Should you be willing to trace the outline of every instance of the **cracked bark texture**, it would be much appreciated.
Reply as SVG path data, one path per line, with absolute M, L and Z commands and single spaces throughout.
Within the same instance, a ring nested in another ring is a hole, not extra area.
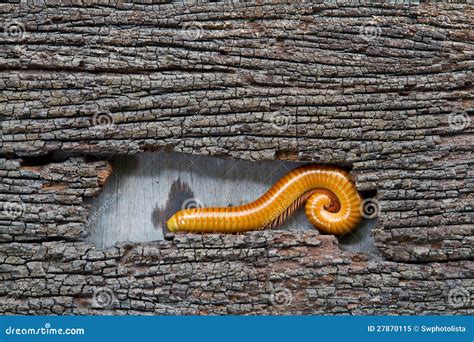
M 299 4 L 271 3 L 238 3 L 149 5 L 88 1 L 77 7 L 71 0 L 0 5 L 0 22 L 20 27 L 20 34 L 3 34 L 0 38 L 0 118 L 2 125 L 0 172 L 0 211 L 1 312 L 14 314 L 87 313 L 234 313 L 473 314 L 473 301 L 455 302 L 453 294 L 471 294 L 474 288 L 473 243 L 473 136 L 470 121 L 473 99 L 474 9 L 471 5 L 433 4 L 412 5 L 378 4 L 367 6 L 349 2 Z M 131 154 L 160 149 L 257 161 L 278 159 L 351 165 L 358 190 L 376 190 L 381 209 L 373 238 L 384 260 L 340 251 L 334 238 L 306 232 L 261 232 L 240 236 L 178 236 L 174 241 L 121 245 L 103 251 L 84 241 L 89 210 L 83 198 L 97 195 L 111 171 L 107 161 L 91 161 L 90 155 Z M 107 307 L 94 305 L 92 295 L 101 286 L 112 290 L 114 300 Z M 70 154 L 65 161 L 52 158 L 58 152 Z M 283 305 L 275 300 L 276 294 L 283 296 Z

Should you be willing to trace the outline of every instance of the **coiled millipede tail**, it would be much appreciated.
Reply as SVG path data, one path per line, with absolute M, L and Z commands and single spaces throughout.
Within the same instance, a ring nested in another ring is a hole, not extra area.
M 322 232 L 340 236 L 354 230 L 359 224 L 362 217 L 360 209 L 362 199 L 358 192 L 347 171 L 334 166 L 310 164 L 296 168 L 279 180 L 263 195 L 255 201 L 241 206 L 228 207 L 195 208 L 178 211 L 167 221 L 167 227 L 172 232 L 217 233 L 235 233 L 272 228 L 281 224 L 299 208 L 305 203 L 305 212 L 311 224 Z

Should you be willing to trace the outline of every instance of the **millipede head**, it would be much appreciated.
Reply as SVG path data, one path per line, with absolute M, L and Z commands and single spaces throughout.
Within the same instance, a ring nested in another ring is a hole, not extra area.
M 178 223 L 176 217 L 176 215 L 173 215 L 166 223 L 167 227 L 170 232 L 177 232 L 179 230 Z

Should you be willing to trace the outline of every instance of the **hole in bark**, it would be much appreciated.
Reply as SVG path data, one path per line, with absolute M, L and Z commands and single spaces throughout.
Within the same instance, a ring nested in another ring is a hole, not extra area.
M 166 152 L 144 153 L 132 156 L 119 156 L 113 160 L 113 171 L 99 197 L 88 199 L 92 207 L 89 217 L 90 236 L 89 240 L 100 247 L 108 247 L 120 242 L 130 242 L 163 240 L 167 232 L 163 230 L 166 222 L 175 212 L 185 207 L 235 206 L 251 202 L 259 197 L 291 170 L 303 164 L 284 160 L 252 162 L 240 160 L 232 160 Z M 370 237 L 370 230 L 374 223 L 364 219 L 361 232 L 351 237 L 347 236 L 340 239 L 341 249 L 372 253 L 373 242 Z M 302 208 L 297 213 L 276 229 L 301 231 L 314 229 L 307 219 Z M 287 152 L 280 152 L 279 157 L 288 157 Z M 374 196 L 365 192 L 365 196 Z
M 27 157 L 23 157 L 21 163 L 19 164 L 23 167 L 28 166 L 42 166 L 51 163 L 51 156 L 49 155 L 42 155 L 44 156 Z
M 50 152 L 49 154 L 43 155 L 27 157 L 22 157 L 20 165 L 24 167 L 43 166 L 52 163 L 62 162 L 72 156 L 70 155 L 72 154 L 61 152 Z

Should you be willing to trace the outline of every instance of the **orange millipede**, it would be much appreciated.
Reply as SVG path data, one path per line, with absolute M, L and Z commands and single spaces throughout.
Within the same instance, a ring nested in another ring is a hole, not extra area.
M 361 221 L 360 205 L 362 200 L 349 176 L 348 172 L 338 167 L 323 165 L 310 164 L 296 168 L 275 183 L 266 193 L 256 200 L 244 205 L 231 207 L 195 208 L 178 211 L 167 221 L 167 227 L 172 232 L 182 231 L 200 233 L 235 233 L 276 227 L 282 223 L 305 202 L 305 211 L 310 223 L 322 232 L 337 235 L 343 235 L 355 229 Z

